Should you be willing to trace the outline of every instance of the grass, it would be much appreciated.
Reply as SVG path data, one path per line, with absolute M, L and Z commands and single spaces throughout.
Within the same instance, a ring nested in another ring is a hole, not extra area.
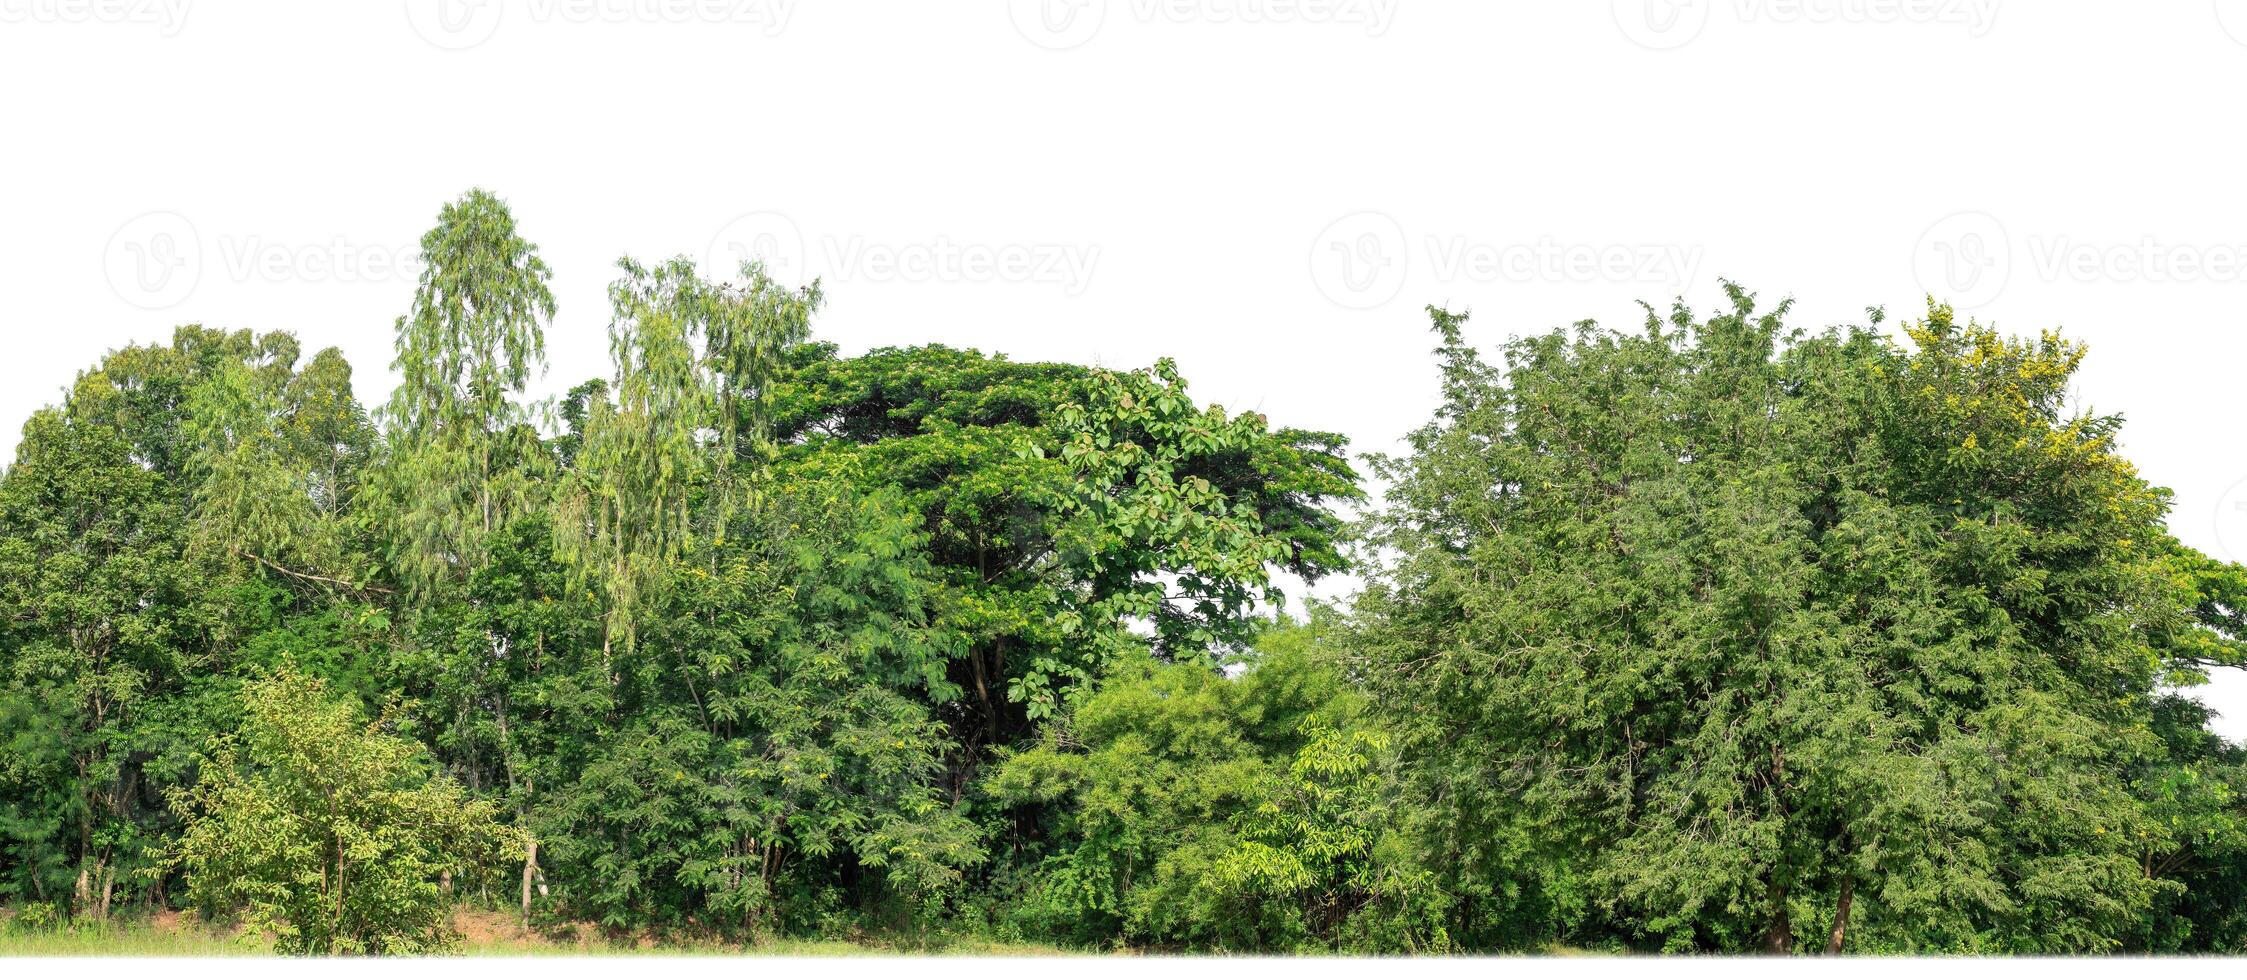
M 889 955 L 1020 956 L 1071 955 L 1071 951 L 1049 946 L 1008 943 L 973 937 L 932 937 L 926 941 L 772 939 L 748 945 L 643 938 L 631 943 L 614 942 L 581 928 L 573 938 L 523 930 L 511 915 L 466 911 L 456 914 L 454 925 L 465 937 L 457 952 L 463 955 L 496 957 L 650 955 L 661 956 L 730 955 L 809 957 Z M 0 957 L 210 957 L 274 955 L 265 939 L 202 926 L 175 913 L 164 913 L 153 918 L 32 928 L 0 924 Z
M 10 929 L 0 932 L 0 956 L 119 957 L 200 957 L 268 955 L 271 950 L 236 942 L 214 933 L 193 934 L 160 930 L 141 924 L 113 924 L 101 927 L 77 926 L 42 929 Z

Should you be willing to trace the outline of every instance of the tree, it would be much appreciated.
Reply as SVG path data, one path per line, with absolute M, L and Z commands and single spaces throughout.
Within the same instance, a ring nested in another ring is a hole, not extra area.
M 742 451 L 767 444 L 764 404 L 783 349 L 803 341 L 820 299 L 816 284 L 794 296 L 772 283 L 759 264 L 744 265 L 745 288 L 703 281 L 689 261 L 681 257 L 651 269 L 627 258 L 619 264 L 625 275 L 611 286 L 613 381 L 603 388 L 613 399 L 578 398 L 583 433 L 571 455 L 570 482 L 555 515 L 558 552 L 579 571 L 579 583 L 599 586 L 608 610 L 605 633 L 630 645 L 637 636 L 637 614 L 659 597 L 671 564 L 694 545 L 697 533 L 721 537 L 738 504 L 734 491 L 757 484 L 742 479 Z
M 187 401 L 187 431 L 194 448 L 187 462 L 194 519 L 191 547 L 205 563 L 245 563 L 254 574 L 276 573 L 299 585 L 363 594 L 376 587 L 361 583 L 370 576 L 347 523 L 347 511 L 374 437 L 351 391 L 349 367 L 334 348 L 323 351 L 304 372 L 295 372 L 296 342 L 284 334 L 268 334 L 252 361 L 219 364 L 195 387 Z
M 487 560 L 487 539 L 521 513 L 532 495 L 539 452 L 535 433 L 525 425 L 525 410 L 514 401 L 544 360 L 544 327 L 556 310 L 547 284 L 551 274 L 534 245 L 520 237 L 506 204 L 480 188 L 447 205 L 421 243 L 422 271 L 410 312 L 396 321 L 398 385 L 384 411 L 390 450 L 382 470 L 390 519 L 398 533 L 390 557 L 417 594 L 462 582 Z
M 1460 317 L 1438 310 L 1445 406 L 1381 472 L 1397 483 L 1371 541 L 1396 556 L 1363 597 L 1358 650 L 1412 773 L 1407 797 L 1433 800 L 1425 847 L 1462 894 L 1463 933 L 1479 946 L 1554 934 L 1667 948 L 2078 951 L 2117 949 L 2174 881 L 2147 872 L 2139 845 L 2156 831 L 2127 777 L 2157 750 L 2148 725 L 2182 610 L 2162 583 L 2164 497 L 2114 454 L 2115 417 L 2066 413 L 2065 387 L 2083 351 L 2053 335 L 2015 342 L 1934 306 L 1902 350 L 1867 328 L 1801 336 L 1735 286 L 1732 310 L 1698 322 L 1683 307 L 1632 337 L 1585 326 L 1510 343 L 1502 374 L 1464 345 Z
M 453 896 L 517 884 L 524 926 L 591 920 L 614 933 L 727 939 L 866 931 L 913 941 L 950 930 L 1172 950 L 1410 952 L 1540 949 L 2002 953 L 2240 951 L 2247 932 L 2247 750 L 2216 736 L 2190 688 L 2247 661 L 2247 568 L 2192 551 L 2162 527 L 2170 500 L 2119 456 L 2120 417 L 2075 408 L 2068 388 L 2085 352 L 2056 333 L 2014 339 L 1932 304 L 1921 323 L 1797 331 L 1738 287 L 1712 317 L 1678 307 L 1621 334 L 1590 324 L 1509 342 L 1499 363 L 1467 345 L 1464 316 L 1435 309 L 1441 405 L 1400 457 L 1375 457 L 1388 497 L 1353 528 L 1334 509 L 1362 497 L 1342 439 L 1196 401 L 1172 360 L 1123 371 L 923 345 L 845 357 L 809 335 L 824 295 L 746 264 L 727 282 L 685 260 L 622 263 L 610 291 L 612 371 L 547 404 L 525 403 L 554 310 L 547 267 L 497 197 L 475 190 L 441 209 L 397 344 L 398 392 L 370 419 L 340 351 L 305 352 L 293 335 L 181 327 L 168 343 L 115 350 L 30 421 L 0 488 L 0 903 L 91 918 L 191 901 L 276 934 L 289 952 L 416 952 L 444 948 Z M 1287 582 L 1360 568 L 1370 579 L 1346 613 L 1315 604 L 1309 623 L 1263 618 Z
M 1038 743 L 1005 757 L 986 789 L 1006 801 L 1051 807 L 1043 852 L 1013 897 L 1014 917 L 1027 931 L 1080 943 L 1126 943 L 1249 951 L 1342 949 L 1383 952 L 1445 948 L 1435 889 L 1398 853 L 1383 814 L 1383 735 L 1358 724 L 1358 700 L 1319 639 L 1330 625 L 1269 624 L 1236 678 L 1202 661 L 1161 664 L 1142 654 L 1080 693 Z
M 1270 574 L 1283 567 L 1313 580 L 1343 564 L 1335 544 L 1340 523 L 1322 507 L 1330 499 L 1353 500 L 1357 493 L 1338 435 L 1269 430 L 1263 416 L 1196 405 L 1172 362 L 1166 359 L 1144 372 L 1094 371 L 1081 401 L 1060 405 L 1050 431 L 1071 478 L 1055 507 L 1062 518 L 1055 540 L 1058 563 L 1088 588 L 1068 591 L 1057 619 L 1076 655 L 1047 651 L 1033 658 L 1009 691 L 1035 718 L 1050 713 L 1056 697 L 1102 673 L 1109 659 L 1144 642 L 1126 624 L 1146 621 L 1154 627 L 1154 650 L 1165 656 L 1199 657 L 1253 636 L 1250 614 L 1258 601 L 1284 602 Z M 1041 456 L 1049 451 L 1043 440 L 1029 443 L 1024 452 Z
M 784 469 L 761 506 L 738 515 L 734 533 L 698 541 L 667 570 L 673 584 L 652 609 L 640 643 L 617 655 L 610 711 L 566 747 L 567 772 L 539 813 L 540 838 L 552 842 L 550 874 L 562 906 L 621 930 L 643 925 L 737 935 L 805 925 L 823 916 L 888 906 L 890 925 L 927 923 L 960 893 L 966 870 L 984 858 L 976 830 L 942 786 L 946 731 L 930 714 L 929 701 L 946 699 L 947 636 L 932 624 L 933 584 L 913 519 L 892 494 L 863 496 L 848 479 Z
M 2155 700 L 2151 727 L 2164 748 L 2132 774 L 2132 791 L 2145 804 L 2153 826 L 2139 841 L 2146 875 L 2178 881 L 2181 885 L 2149 919 L 2137 948 L 2161 952 L 2204 951 L 2231 953 L 2247 951 L 2247 906 L 2238 897 L 2247 894 L 2247 749 L 2210 732 L 2211 710 L 2182 692 L 2204 681 L 2210 668 L 2247 665 L 2247 619 L 2247 568 L 2203 556 L 2171 541 L 2164 566 L 2176 606 L 2186 612 L 2157 634 L 2156 648 L 2168 673 L 2163 685 L 2173 691 Z
M 191 553 L 192 530 L 223 520 L 203 490 L 197 471 L 221 453 L 205 415 L 214 388 L 254 370 L 274 384 L 289 378 L 297 346 L 288 335 L 217 331 L 180 327 L 169 346 L 132 346 L 112 353 L 78 379 L 61 406 L 36 412 L 25 428 L 15 464 L 0 481 L 0 735 L 12 750 L 0 769 L 0 830 L 9 890 L 47 902 L 69 897 L 74 915 L 106 917 L 117 885 L 135 880 L 171 823 L 161 805 L 162 791 L 185 774 L 175 765 L 185 746 L 203 737 L 171 702 L 246 636 L 270 625 L 274 606 L 287 600 L 256 577 L 244 578 Z M 285 492 L 276 489 L 272 507 L 290 508 Z
M 925 524 L 928 555 L 946 584 L 945 625 L 967 640 L 949 675 L 965 697 L 944 709 L 963 747 L 953 775 L 963 790 L 982 751 L 1021 740 L 1073 690 L 1149 644 L 1162 657 L 1205 658 L 1227 642 L 1238 642 L 1253 599 L 1272 597 L 1275 570 L 1314 580 L 1342 568 L 1332 503 L 1359 495 L 1339 435 L 1270 428 L 1263 416 L 1200 406 L 1187 396 L 1184 382 L 1167 363 L 1145 372 L 1108 372 L 1073 365 L 1022 363 L 939 346 L 879 350 L 844 360 L 827 344 L 800 347 L 773 397 L 774 432 L 785 457 L 849 457 L 869 487 L 898 487 Z M 1152 638 L 1134 629 L 1152 623 Z
M 2247 950 L 2247 910 L 2238 899 L 2247 885 L 2247 750 L 2208 731 L 2209 709 L 2190 698 L 2171 694 L 2155 704 L 2154 729 L 2163 739 L 2167 752 L 2133 776 L 2133 792 L 2144 801 L 2152 826 L 2138 842 L 2146 874 L 2182 884 L 2148 919 L 2137 948 L 2163 952 L 2215 952 L 2236 954 Z
M 488 572 L 500 541 L 520 519 L 542 514 L 553 462 L 525 408 L 516 401 L 544 360 L 544 327 L 555 313 L 548 268 L 535 245 L 521 237 L 509 208 L 489 191 L 474 189 L 441 209 L 436 224 L 421 240 L 422 269 L 411 308 L 396 324 L 398 386 L 384 409 L 385 453 L 371 474 L 374 493 L 365 497 L 371 521 L 385 526 L 388 565 L 411 597 L 409 629 L 419 633 L 424 684 L 449 687 L 463 696 L 454 704 L 466 718 L 497 711 L 499 731 L 506 730 L 504 688 L 462 688 L 458 677 L 486 677 L 493 662 L 512 667 L 512 637 L 495 630 L 492 611 L 477 607 L 477 578 Z M 490 754 L 505 768 L 507 785 L 528 787 L 511 767 L 521 754 L 503 744 Z M 525 914 L 536 861 L 535 843 L 527 852 L 522 874 Z
M 489 867 L 521 847 L 515 832 L 497 822 L 491 802 L 469 798 L 457 784 L 435 773 L 420 744 L 388 732 L 388 718 L 366 721 L 355 705 L 331 697 L 322 682 L 289 671 L 245 687 L 242 729 L 215 742 L 201 779 L 174 798 L 188 819 L 173 860 L 185 869 L 193 900 L 208 910 L 239 914 L 249 929 L 273 933 L 280 952 L 302 954 L 420 954 L 451 945 L 449 881 Z
M 1413 853 L 1411 842 L 1395 832 L 1387 737 L 1377 729 L 1357 724 L 1345 730 L 1306 722 L 1301 746 L 1255 809 L 1233 817 L 1240 837 L 1210 872 L 1214 887 L 1237 909 L 1286 909 L 1293 913 L 1282 934 L 1301 946 L 1377 952 L 1451 952 L 1442 890 Z
M 9 531 L 0 561 L 12 635 L 6 655 L 12 758 L 7 769 L 19 873 L 29 877 L 17 885 L 44 899 L 68 886 L 76 914 L 105 917 L 120 864 L 129 869 L 146 847 L 136 770 L 127 764 L 132 726 L 149 688 L 181 671 L 175 646 L 188 580 L 179 558 L 180 505 L 165 494 L 163 474 L 135 464 L 130 440 L 103 416 L 121 409 L 122 394 L 98 373 L 81 381 L 67 410 L 42 412 L 30 422 L 0 503 Z M 74 874 L 74 886 L 53 879 Z

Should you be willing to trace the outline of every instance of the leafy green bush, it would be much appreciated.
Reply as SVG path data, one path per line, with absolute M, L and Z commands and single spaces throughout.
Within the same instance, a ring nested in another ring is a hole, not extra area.
M 1283 623 L 1262 636 L 1247 668 L 1234 678 L 1207 662 L 1127 662 L 1075 704 L 1042 744 L 1008 758 L 990 782 L 993 794 L 1016 806 L 1042 805 L 1051 816 L 1055 846 L 1021 887 L 1015 918 L 1031 932 L 1074 942 L 1271 951 L 1300 949 L 1423 950 L 1447 948 L 1436 899 L 1410 861 L 1397 861 L 1384 778 L 1384 736 L 1361 727 L 1355 697 L 1315 642 L 1316 628 Z
M 174 860 L 185 869 L 192 898 L 206 910 L 238 916 L 249 930 L 272 933 L 281 952 L 317 954 L 418 954 L 444 949 L 456 939 L 448 925 L 455 899 L 445 884 L 502 860 L 520 847 L 515 832 L 497 823 L 492 803 L 471 798 L 453 781 L 435 773 L 420 744 L 388 733 L 385 719 L 368 722 L 354 705 L 329 696 L 322 682 L 288 672 L 245 686 L 242 730 L 219 740 L 199 782 L 174 800 L 188 818 Z

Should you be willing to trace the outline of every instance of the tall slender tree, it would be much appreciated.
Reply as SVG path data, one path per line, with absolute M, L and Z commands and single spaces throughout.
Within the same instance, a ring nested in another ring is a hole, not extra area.
M 394 571 L 413 597 L 432 682 L 449 689 L 458 733 L 494 732 L 501 744 L 490 747 L 514 793 L 528 795 L 535 789 L 516 773 L 521 754 L 508 741 L 515 639 L 488 606 L 477 602 L 476 576 L 491 566 L 496 543 L 514 521 L 539 508 L 550 456 L 519 397 L 544 363 L 544 328 L 555 313 L 548 268 L 535 245 L 522 238 L 504 201 L 476 188 L 440 210 L 436 225 L 421 240 L 422 271 L 410 311 L 396 323 L 396 360 L 400 381 L 383 413 L 388 451 L 377 471 L 379 519 L 389 527 L 389 556 Z M 525 914 L 538 851 L 532 841 L 523 866 Z M 488 747 L 476 736 L 466 746 L 473 752 Z
M 390 448 L 384 474 L 397 531 L 392 558 L 405 581 L 418 592 L 464 583 L 469 573 L 488 562 L 487 539 L 525 509 L 534 489 L 535 461 L 543 455 L 519 398 L 544 362 L 544 329 L 556 310 L 548 284 L 551 275 L 536 246 L 522 238 L 505 203 L 479 188 L 443 208 L 421 245 L 423 267 L 411 309 L 396 324 L 398 385 L 383 413 Z
M 752 469 L 767 456 L 767 398 L 787 348 L 802 341 L 819 300 L 817 285 L 795 292 L 774 284 L 759 264 L 742 267 L 743 287 L 706 281 L 685 257 L 650 267 L 627 258 L 618 263 L 624 275 L 612 284 L 611 352 L 615 373 L 605 389 L 612 397 L 583 402 L 584 431 L 555 517 L 559 553 L 578 570 L 580 583 L 597 586 L 607 609 L 604 651 L 612 640 L 634 643 L 637 616 L 699 532 L 720 543 L 740 493 L 756 490 Z

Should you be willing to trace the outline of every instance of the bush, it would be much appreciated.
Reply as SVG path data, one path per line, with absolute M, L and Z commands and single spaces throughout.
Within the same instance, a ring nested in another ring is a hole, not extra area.
M 200 783 L 176 799 L 188 822 L 173 861 L 186 869 L 191 896 L 204 909 L 239 916 L 250 930 L 274 934 L 277 951 L 302 954 L 420 954 L 443 949 L 458 941 L 449 926 L 448 879 L 490 867 L 521 847 L 515 832 L 496 822 L 492 804 L 470 798 L 455 782 L 434 772 L 420 744 L 388 732 L 387 716 L 369 723 L 354 705 L 329 696 L 321 681 L 286 672 L 245 687 L 243 728 L 217 742 Z

